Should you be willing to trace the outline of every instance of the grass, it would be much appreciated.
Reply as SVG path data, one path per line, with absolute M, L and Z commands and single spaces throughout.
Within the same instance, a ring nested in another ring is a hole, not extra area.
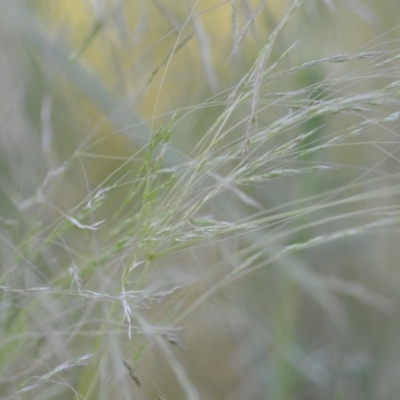
M 86 30 L 66 44 L 57 35 L 54 6 L 38 1 L 31 4 L 0 2 L 1 20 L 13 34 L 2 31 L 2 114 L 0 210 L 1 297 L 0 399 L 288 399 L 395 399 L 398 392 L 398 323 L 397 242 L 400 219 L 397 165 L 399 104 L 398 32 L 395 28 L 359 50 L 305 57 L 316 50 L 297 38 L 307 18 L 303 2 L 293 1 L 276 21 L 264 3 L 233 2 L 216 6 L 212 2 L 194 5 L 187 10 L 157 1 L 133 14 L 129 5 L 108 3 L 102 12 L 76 1 L 76 13 Z M 215 34 L 224 34 L 227 21 L 232 21 L 231 43 L 219 52 Z M 214 13 L 225 16 L 215 33 Z M 366 7 L 357 9 L 364 17 L 376 11 Z M 338 12 L 345 17 L 349 11 L 344 5 Z M 130 32 L 130 17 L 138 28 Z M 327 30 L 333 13 L 325 17 Z M 149 25 L 148 36 L 139 29 Z

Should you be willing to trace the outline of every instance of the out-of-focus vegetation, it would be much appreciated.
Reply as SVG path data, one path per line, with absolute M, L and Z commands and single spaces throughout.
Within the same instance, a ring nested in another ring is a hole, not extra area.
M 142 1 L 106 0 L 0 0 L 0 399 L 141 399 L 396 400 L 399 392 L 400 355 L 399 206 L 400 29 L 398 19 L 400 4 L 396 1 L 329 0 L 279 1 L 154 0 Z

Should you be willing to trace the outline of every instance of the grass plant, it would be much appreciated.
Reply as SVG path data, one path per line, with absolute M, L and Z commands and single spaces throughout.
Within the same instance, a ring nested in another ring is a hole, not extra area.
M 400 221 L 398 171 L 398 139 L 400 87 L 398 26 L 358 50 L 307 57 L 318 52 L 297 38 L 311 6 L 300 1 L 290 1 L 277 20 L 266 2 L 233 1 L 220 4 L 198 1 L 187 8 L 158 0 L 138 7 L 134 33 L 129 28 L 132 9 L 123 2 L 104 2 L 104 9 L 89 8 L 93 19 L 76 43 L 58 38 L 49 5 L 43 1 L 0 1 L 1 38 L 1 94 L 0 183 L 0 297 L 0 399 L 263 399 L 280 400 L 325 399 L 396 399 L 398 394 L 399 344 L 398 228 Z M 218 59 L 214 51 L 213 27 L 206 19 L 221 11 L 232 25 L 230 41 Z M 338 16 L 347 14 L 351 5 L 365 20 L 379 11 L 352 2 L 339 6 Z M 165 30 L 156 39 L 144 37 L 145 27 L 152 32 L 156 10 Z M 101 51 L 116 55 L 114 80 Z M 315 2 L 313 10 L 322 17 L 331 2 Z M 145 48 L 131 59 L 132 44 Z M 190 71 L 192 55 L 201 71 Z

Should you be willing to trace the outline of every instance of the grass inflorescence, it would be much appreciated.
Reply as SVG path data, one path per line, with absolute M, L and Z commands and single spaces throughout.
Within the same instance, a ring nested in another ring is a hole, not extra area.
M 149 9 L 161 17 L 157 39 L 147 38 L 142 29 L 149 24 L 147 10 L 138 10 L 137 31 L 129 31 L 132 6 L 109 4 L 93 12 L 92 27 L 75 46 L 54 37 L 54 26 L 45 21 L 48 10 L 40 1 L 28 8 L 22 1 L 0 2 L 0 9 L 23 46 L 2 51 L 11 58 L 5 72 L 15 83 L 22 76 L 23 84 L 13 100 L 1 97 L 1 108 L 16 108 L 2 127 L 7 138 L 18 127 L 18 137 L 5 144 L 1 163 L 0 249 L 2 268 L 0 279 L 0 399 L 129 399 L 133 398 L 242 399 L 391 399 L 397 388 L 388 371 L 398 371 L 396 325 L 389 322 L 398 316 L 397 241 L 400 218 L 397 164 L 400 79 L 396 38 L 359 51 L 303 59 L 304 43 L 296 37 L 297 21 L 306 21 L 303 2 L 295 0 L 267 30 L 259 19 L 272 20 L 265 2 L 233 2 L 203 10 L 198 3 L 185 11 L 155 0 Z M 232 24 L 231 43 L 214 55 L 213 24 L 206 19 L 230 6 L 224 18 Z M 117 57 L 113 66 L 117 79 L 114 83 L 102 52 L 107 49 Z M 12 69 L 13 64 L 24 58 L 26 72 Z M 201 72 L 191 70 L 190 56 L 196 57 Z M 78 111 L 66 105 L 70 98 L 76 99 Z M 145 49 L 132 56 L 134 46 Z M 83 22 L 89 12 L 81 10 Z

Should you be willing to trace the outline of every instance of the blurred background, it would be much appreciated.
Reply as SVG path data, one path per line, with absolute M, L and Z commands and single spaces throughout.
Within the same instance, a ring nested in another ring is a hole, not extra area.
M 249 399 L 294 400 L 321 399 L 397 399 L 400 388 L 399 252 L 398 243 L 399 160 L 398 123 L 400 3 L 394 0 L 310 0 L 287 2 L 276 0 L 146 0 L 0 0 L 0 345 L 0 399 Z M 267 169 L 252 159 L 269 157 Z

